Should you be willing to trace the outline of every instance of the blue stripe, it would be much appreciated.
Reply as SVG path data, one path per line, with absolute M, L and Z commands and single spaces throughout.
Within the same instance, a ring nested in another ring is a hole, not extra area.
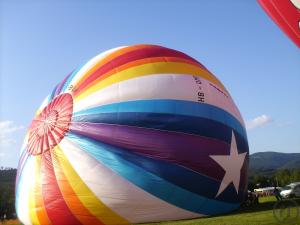
M 217 192 L 220 185 L 220 181 L 215 180 L 212 178 L 193 171 L 181 166 L 163 161 L 155 159 L 142 156 L 137 153 L 133 153 L 129 150 L 123 149 L 113 146 L 116 148 L 112 148 L 113 153 L 117 148 L 117 154 L 125 160 L 129 161 L 135 165 L 136 165 L 151 173 L 156 175 L 166 180 L 191 192 L 210 198 L 214 198 Z M 240 202 L 243 197 L 243 193 L 240 193 L 240 196 L 236 196 L 236 192 L 232 185 L 231 189 L 224 191 L 222 195 L 218 199 L 223 201 L 236 203 Z M 96 143 L 100 141 L 94 140 L 72 132 L 70 135 L 75 135 L 81 139 L 85 139 Z M 107 150 L 110 150 L 112 146 L 104 144 Z M 207 162 L 206 166 L 212 166 L 212 162 Z M 240 185 L 240 189 L 242 190 L 245 188 Z M 212 159 L 213 164 L 215 163 Z
M 226 111 L 220 108 L 216 107 L 212 105 L 188 101 L 178 100 L 139 100 L 137 101 L 131 101 L 111 104 L 97 107 L 81 111 L 74 113 L 74 117 L 105 113 L 121 113 L 125 112 L 140 113 L 157 113 L 188 116 L 199 117 L 211 120 L 216 121 L 230 127 L 246 138 L 246 133 L 244 128 L 238 120 Z
M 177 183 L 188 185 L 194 185 L 194 189 L 207 190 L 213 190 L 215 195 L 219 187 L 219 183 L 213 188 L 214 184 L 210 183 L 208 179 L 204 182 L 199 182 L 201 175 L 193 175 L 191 171 L 188 171 L 178 166 L 156 161 L 152 159 L 139 156 L 138 155 L 126 152 L 116 147 L 98 142 L 94 140 L 75 135 L 69 134 L 66 136 L 72 141 L 79 145 L 82 149 L 91 155 L 104 165 L 144 190 L 155 196 L 181 208 L 198 213 L 209 215 L 224 213 L 235 209 L 239 207 L 239 203 L 230 203 L 208 198 L 192 192 L 168 181 L 162 177 L 168 176 L 171 181 L 180 180 Z
M 56 91 L 59 85 L 60 84 L 57 84 L 54 89 L 53 89 L 49 99 L 51 101 L 55 96 Z
M 231 143 L 232 130 L 234 130 L 236 135 L 238 149 L 240 149 L 244 151 L 248 151 L 248 145 L 245 131 L 241 134 L 236 130 L 230 127 L 216 121 L 199 117 L 188 116 L 156 113 L 149 113 L 121 112 L 119 113 L 107 113 L 91 114 L 79 116 L 72 118 L 72 122 L 84 122 L 99 123 L 116 124 L 149 128 L 193 134 L 217 139 L 225 142 L 229 144 Z
M 72 73 L 68 78 L 62 88 L 60 92 L 62 93 L 66 91 L 66 90 L 70 84 L 74 77 L 78 72 L 85 64 L 82 64 L 82 65 L 77 68 L 77 69 L 72 72 Z

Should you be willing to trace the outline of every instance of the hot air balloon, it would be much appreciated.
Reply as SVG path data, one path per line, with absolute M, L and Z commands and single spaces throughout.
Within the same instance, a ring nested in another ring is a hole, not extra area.
M 239 208 L 247 191 L 248 145 L 244 122 L 231 96 L 222 83 L 198 61 L 187 55 L 178 51 L 155 45 L 138 45 L 116 48 L 102 53 L 71 73 L 56 86 L 37 111 L 26 135 L 19 162 L 16 186 L 16 208 L 19 219 L 25 224 L 94 224 L 103 224 L 118 225 L 192 218 L 226 213 Z
M 259 3 L 266 12 L 274 21 L 290 38 L 300 49 L 300 1 L 298 0 L 258 0 Z

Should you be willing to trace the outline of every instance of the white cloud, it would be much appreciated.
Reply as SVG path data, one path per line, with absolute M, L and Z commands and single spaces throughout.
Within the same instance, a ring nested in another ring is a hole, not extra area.
M 259 127 L 265 126 L 266 125 L 274 121 L 273 120 L 272 118 L 268 116 L 263 114 L 263 115 L 257 117 L 251 120 L 246 122 L 246 129 L 249 130 Z
M 19 125 L 15 125 L 13 121 L 0 121 L 0 146 L 1 150 L 3 147 L 11 146 L 10 145 L 15 143 L 15 141 L 12 136 L 13 133 L 24 128 L 24 127 Z

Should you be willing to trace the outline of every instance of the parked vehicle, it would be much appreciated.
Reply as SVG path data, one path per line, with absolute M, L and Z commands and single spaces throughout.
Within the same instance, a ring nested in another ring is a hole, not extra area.
M 258 195 L 262 197 L 263 196 L 269 196 L 274 194 L 273 191 L 274 193 L 274 188 L 276 187 L 266 187 L 262 188 L 254 189 L 254 192 L 258 194 Z M 282 189 L 281 187 L 277 187 L 277 190 L 278 188 L 280 192 Z
M 300 182 L 296 182 L 285 186 L 280 193 L 280 195 L 284 198 L 300 197 Z

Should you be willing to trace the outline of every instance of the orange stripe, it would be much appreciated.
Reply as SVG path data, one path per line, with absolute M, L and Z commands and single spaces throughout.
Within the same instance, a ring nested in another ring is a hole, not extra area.
M 109 61 L 119 56 L 128 52 L 133 51 L 139 49 L 146 48 L 150 48 L 154 46 L 152 45 L 137 45 L 133 46 L 125 47 L 114 52 L 105 57 L 97 63 L 87 72 L 80 78 L 76 84 L 77 87 L 81 85 L 81 84 L 85 79 L 87 77 Z
M 51 224 L 51 223 L 49 219 L 45 208 L 44 203 L 42 196 L 42 192 L 41 175 L 41 155 L 37 156 L 34 157 L 36 158 L 35 165 L 36 169 L 35 176 L 35 185 L 34 189 L 35 195 L 35 203 L 36 213 L 39 220 L 40 224 L 45 225 Z
M 127 63 L 115 68 L 104 74 L 90 83 L 79 92 L 76 92 L 75 90 L 74 97 L 75 97 L 82 93 L 87 89 L 97 83 L 116 73 L 116 72 L 120 72 L 129 68 L 149 63 L 162 62 L 181 62 L 193 65 L 199 67 L 199 64 L 183 58 L 173 57 L 156 57 L 154 58 L 146 58 L 134 61 Z
M 66 203 L 68 206 L 70 210 L 82 224 L 101 225 L 105 225 L 93 215 L 89 212 L 89 210 L 85 208 L 70 185 L 62 169 L 58 159 L 57 151 L 53 151 L 52 154 L 53 160 L 56 162 L 54 167 L 55 173 L 59 187 Z

